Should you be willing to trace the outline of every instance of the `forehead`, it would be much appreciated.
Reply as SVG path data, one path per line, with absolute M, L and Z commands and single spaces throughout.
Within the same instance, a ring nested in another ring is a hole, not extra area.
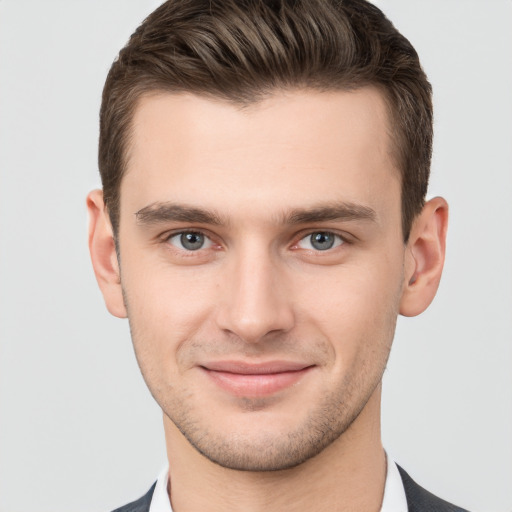
M 303 207 L 308 202 L 344 200 L 361 203 L 378 202 L 389 188 L 399 188 L 399 174 L 391 157 L 391 139 L 386 104 L 380 92 L 372 87 L 352 91 L 323 92 L 303 91 L 281 92 L 246 107 L 190 94 L 157 93 L 141 98 L 134 114 L 126 173 L 121 184 L 121 205 L 128 202 L 136 210 L 152 202 L 169 201 L 192 203 L 200 202 L 201 206 L 217 208 L 220 199 L 224 199 L 223 209 L 234 211 L 239 203 L 256 202 L 270 205 L 289 204 L 290 208 Z

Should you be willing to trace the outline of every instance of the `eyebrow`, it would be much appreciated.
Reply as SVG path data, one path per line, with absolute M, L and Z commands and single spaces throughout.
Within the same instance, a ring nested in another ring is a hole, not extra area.
M 172 203 L 162 202 L 159 202 L 148 205 L 135 213 L 137 223 L 143 225 L 149 225 L 176 221 L 181 222 L 206 224 L 215 225 L 220 225 L 227 224 L 214 212 L 209 210 Z
M 296 208 L 278 218 L 282 224 L 292 225 L 334 221 L 376 221 L 376 212 L 368 206 L 347 202 L 324 204 L 307 208 Z M 206 209 L 166 202 L 156 202 L 145 207 L 135 213 L 137 223 L 141 225 L 150 225 L 168 222 L 180 222 L 206 224 L 219 226 L 228 224 L 227 220 L 214 211 Z
M 375 210 L 367 206 L 348 202 L 343 202 L 339 203 L 333 203 L 305 209 L 295 209 L 286 215 L 284 220 L 286 224 L 305 224 L 330 221 L 359 221 L 359 220 L 376 222 L 377 216 Z

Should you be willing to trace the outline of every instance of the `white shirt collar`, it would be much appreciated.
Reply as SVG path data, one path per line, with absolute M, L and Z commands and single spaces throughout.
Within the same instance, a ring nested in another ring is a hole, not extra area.
M 167 464 L 158 477 L 155 489 L 152 498 L 149 510 L 149 512 L 172 512 L 172 508 L 170 502 L 169 496 L 167 490 L 168 478 L 169 480 L 168 471 L 168 466 Z
M 386 453 L 387 465 L 387 470 L 384 494 L 380 512 L 407 512 L 408 508 L 405 491 L 400 473 L 397 466 L 391 458 Z
M 386 456 L 387 462 L 387 472 L 383 500 L 380 512 L 408 512 L 407 504 L 405 492 L 400 474 L 396 465 L 389 456 Z M 166 466 L 159 475 L 150 506 L 149 512 L 172 512 L 169 496 L 167 491 L 168 475 L 168 466 Z

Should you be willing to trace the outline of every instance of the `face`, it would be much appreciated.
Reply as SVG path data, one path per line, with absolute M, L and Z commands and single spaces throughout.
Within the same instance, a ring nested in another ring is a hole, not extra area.
M 201 454 L 224 467 L 249 470 L 272 470 L 293 467 L 321 452 L 348 429 L 378 389 L 391 346 L 403 285 L 404 247 L 401 229 L 399 173 L 390 154 L 389 130 L 385 104 L 378 91 L 368 88 L 352 92 L 283 92 L 243 109 L 227 103 L 188 95 L 159 94 L 142 98 L 135 115 L 127 171 L 121 186 L 119 246 L 121 284 L 138 362 L 149 388 L 169 420 Z

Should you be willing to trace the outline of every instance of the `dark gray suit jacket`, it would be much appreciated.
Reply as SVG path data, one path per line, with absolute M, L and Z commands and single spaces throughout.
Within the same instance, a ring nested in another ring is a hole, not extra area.
M 414 482 L 408 474 L 399 466 L 398 467 L 403 482 L 406 495 L 409 512 L 468 512 L 466 510 L 451 504 L 435 496 Z M 156 483 L 150 489 L 147 494 L 136 501 L 117 509 L 112 512 L 148 512 Z

